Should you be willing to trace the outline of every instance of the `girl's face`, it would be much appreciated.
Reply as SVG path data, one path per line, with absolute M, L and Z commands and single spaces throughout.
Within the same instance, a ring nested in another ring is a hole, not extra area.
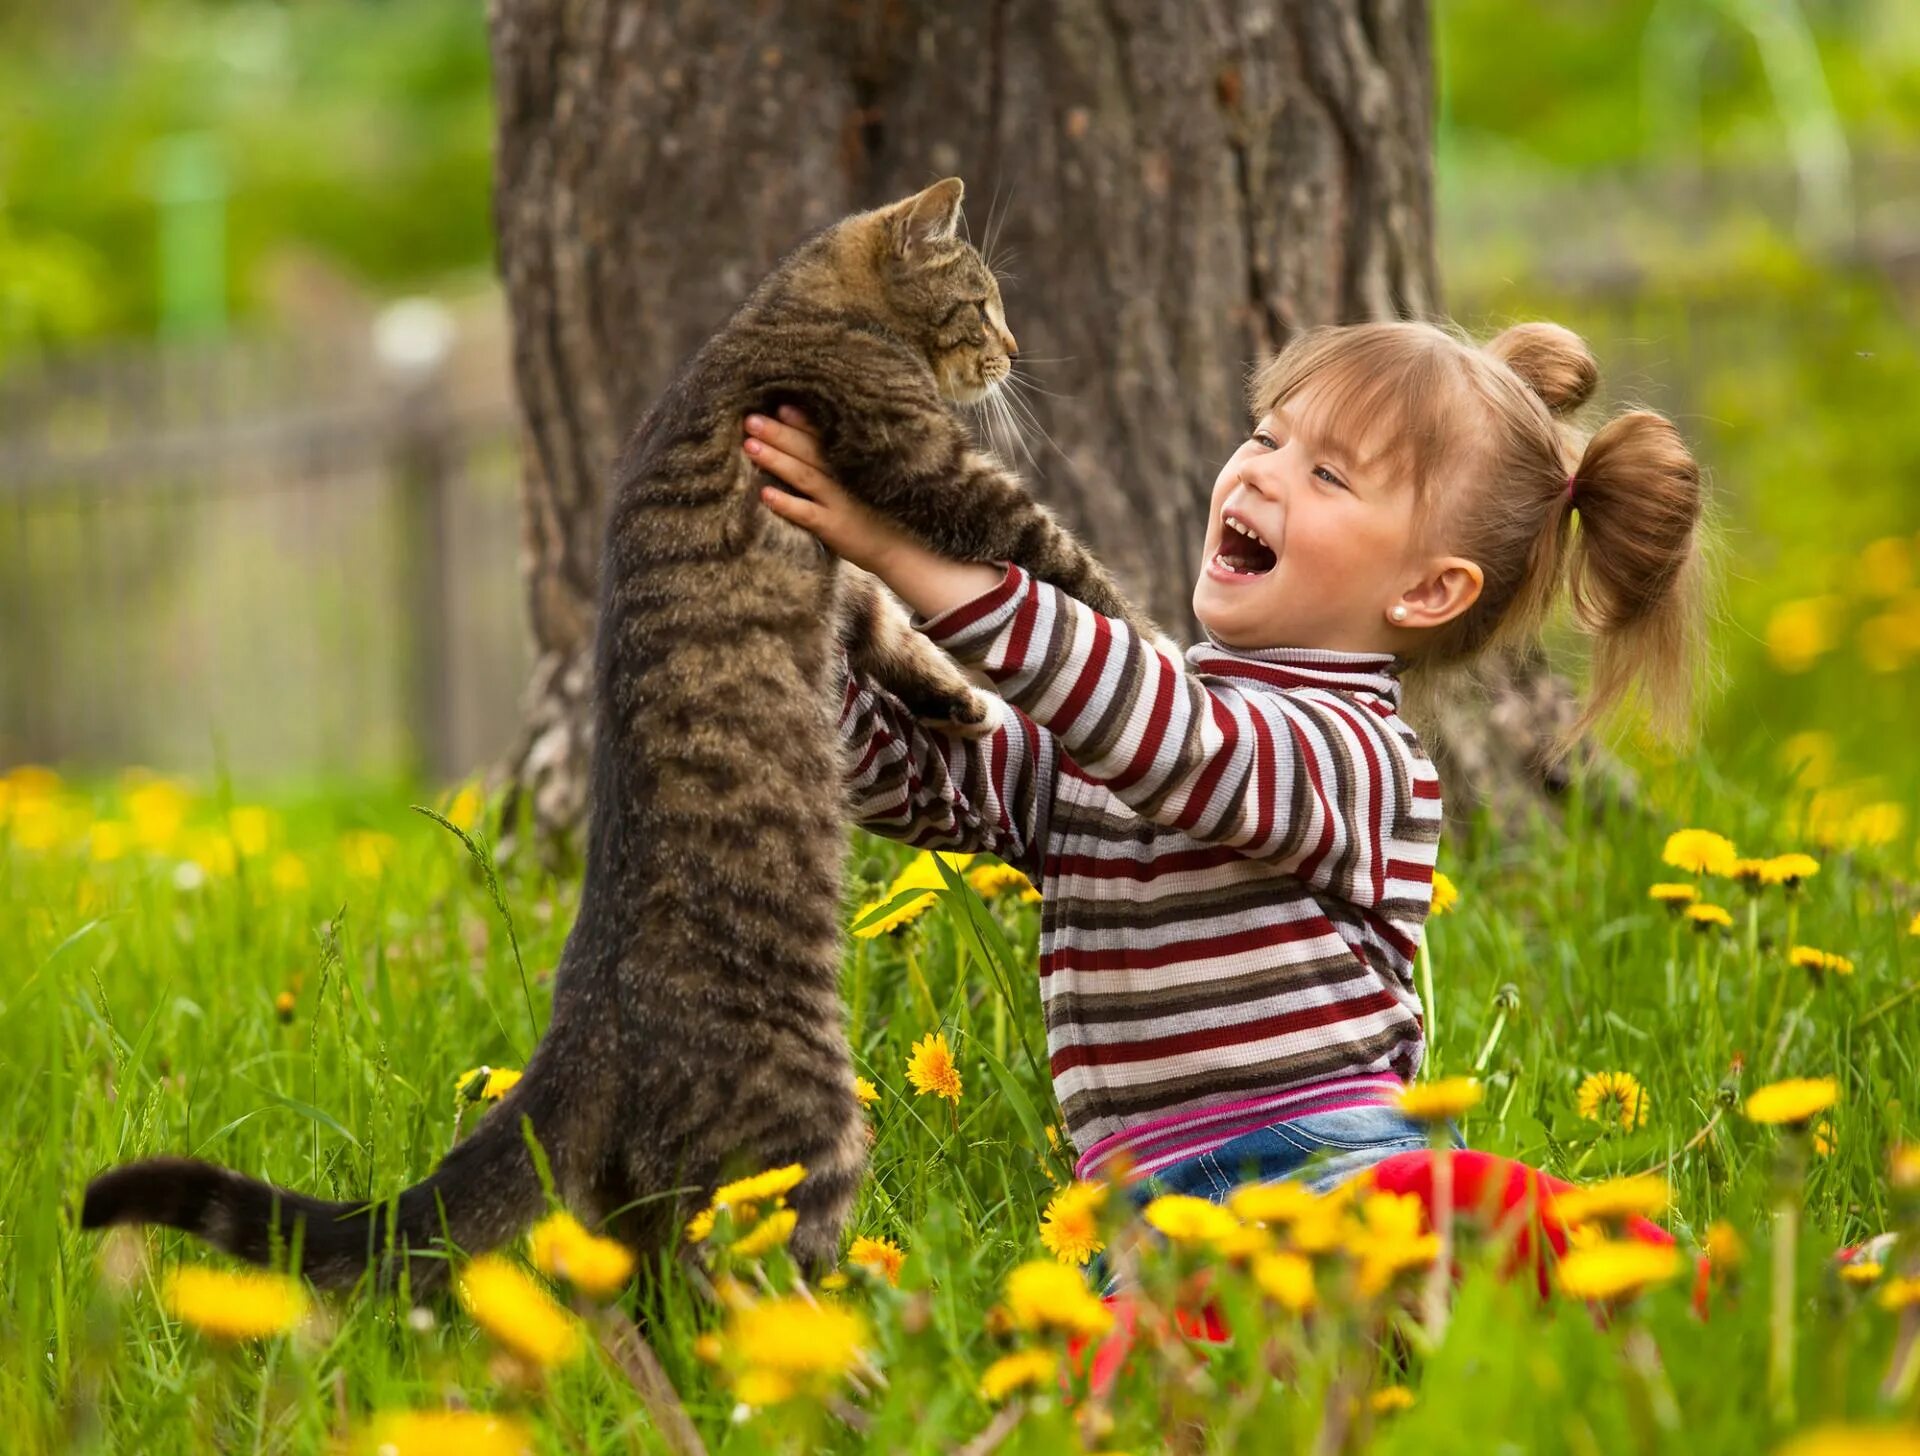
M 1193 593 L 1193 611 L 1218 643 L 1237 648 L 1288 646 L 1389 653 L 1404 645 L 1405 629 L 1396 629 L 1387 616 L 1412 577 L 1413 491 L 1382 462 L 1355 461 L 1317 431 L 1312 384 L 1264 416 L 1220 471 L 1212 490 L 1203 565 Z

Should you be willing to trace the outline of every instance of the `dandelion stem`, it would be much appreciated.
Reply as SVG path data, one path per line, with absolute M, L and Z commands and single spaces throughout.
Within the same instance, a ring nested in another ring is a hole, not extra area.
M 1452 1266 L 1452 1169 L 1449 1125 L 1443 1120 L 1435 1123 L 1431 1131 L 1432 1199 L 1438 1250 L 1426 1282 L 1423 1317 L 1430 1349 L 1437 1348 L 1444 1339 L 1448 1318 L 1448 1307 Z
M 1773 1246 L 1770 1317 L 1769 1390 L 1775 1420 L 1783 1428 L 1794 1420 L 1794 1314 L 1799 1208 L 1804 1180 L 1806 1130 L 1796 1128 L 1785 1140 L 1776 1186 L 1777 1204 Z
M 1423 934 L 1418 951 L 1427 1052 L 1424 1071 L 1429 1079 L 1437 1075 L 1439 1063 L 1439 1044 L 1436 1032 L 1437 1003 L 1435 997 L 1432 963 L 1427 936 Z
M 1504 1007 L 1497 1012 L 1495 1020 L 1484 1046 L 1474 1062 L 1473 1070 L 1477 1073 L 1485 1069 L 1501 1037 L 1507 1018 L 1507 1012 Z

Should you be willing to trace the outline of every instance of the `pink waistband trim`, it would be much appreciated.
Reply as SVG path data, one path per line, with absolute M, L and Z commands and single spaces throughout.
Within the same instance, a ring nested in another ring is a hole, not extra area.
M 1146 1176 L 1166 1165 L 1213 1150 L 1243 1133 L 1312 1114 L 1362 1106 L 1391 1104 L 1405 1087 L 1401 1080 L 1390 1072 L 1324 1079 L 1275 1092 L 1175 1113 L 1110 1134 L 1089 1148 L 1076 1163 L 1076 1178 L 1091 1179 L 1123 1152 L 1131 1162 L 1130 1176 Z

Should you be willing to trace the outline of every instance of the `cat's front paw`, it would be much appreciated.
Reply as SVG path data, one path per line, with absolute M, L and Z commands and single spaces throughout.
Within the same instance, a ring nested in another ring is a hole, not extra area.
M 913 705 L 916 719 L 927 726 L 954 736 L 976 738 L 988 736 L 994 730 L 995 722 L 986 697 L 971 689 L 964 689 L 956 693 L 932 695 Z

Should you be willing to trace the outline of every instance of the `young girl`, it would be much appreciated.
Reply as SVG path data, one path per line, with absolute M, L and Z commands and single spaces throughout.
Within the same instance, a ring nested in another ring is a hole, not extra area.
M 1400 711 L 1402 678 L 1532 640 L 1562 587 L 1594 644 L 1591 699 L 1574 732 L 1588 728 L 1635 684 L 1663 724 L 1683 719 L 1698 636 L 1700 473 L 1672 424 L 1647 410 L 1618 414 L 1583 444 L 1562 418 L 1588 399 L 1598 372 L 1583 342 L 1556 324 L 1520 324 L 1481 347 L 1429 323 L 1396 322 L 1310 330 L 1255 374 L 1251 432 L 1214 479 L 1193 609 L 1209 638 L 1179 659 L 1015 567 L 944 560 L 850 498 L 825 471 L 823 453 L 798 413 L 747 420 L 749 458 L 796 491 L 763 490 L 767 507 L 882 579 L 916 612 L 916 626 L 966 666 L 983 670 L 1005 700 L 989 735 L 970 739 L 933 731 L 875 685 L 850 677 L 842 715 L 855 816 L 865 828 L 925 848 L 991 852 L 1026 871 L 1044 895 L 1039 964 L 1054 1086 L 1084 1179 L 1129 1172 L 1153 1189 L 1223 1199 L 1236 1183 L 1305 1174 L 1321 1189 L 1427 1139 L 1394 1105 L 1422 1062 L 1425 1029 L 1412 966 L 1428 908 L 1443 807 L 1435 771 Z

